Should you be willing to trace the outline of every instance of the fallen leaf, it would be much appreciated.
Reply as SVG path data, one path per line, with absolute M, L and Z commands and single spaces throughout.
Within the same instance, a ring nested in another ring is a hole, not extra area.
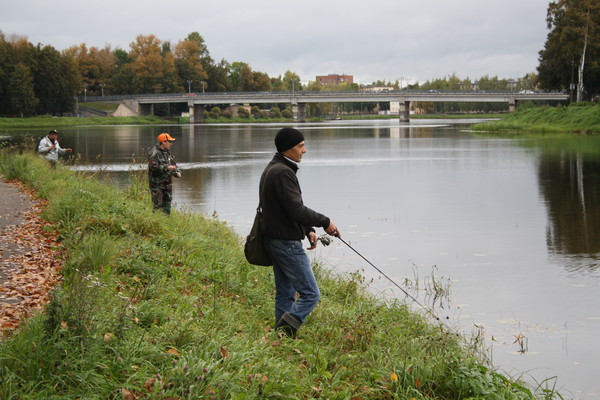
M 124 388 L 121 389 L 123 399 L 126 400 L 135 400 L 135 398 L 134 394 L 130 391 Z
M 144 384 L 146 390 L 149 391 L 151 391 L 153 388 L 155 380 L 152 378 L 147 380 L 146 379 L 145 386 Z
M 227 358 L 229 356 L 229 352 L 228 351 L 225 347 L 221 346 L 220 349 L 220 353 L 223 358 Z
M 18 327 L 21 319 L 31 315 L 32 311 L 43 308 L 49 300 L 49 292 L 60 280 L 62 249 L 58 242 L 58 233 L 52 228 L 48 222 L 41 219 L 40 214 L 43 208 L 47 205 L 47 201 L 36 198 L 31 190 L 20 182 L 8 182 L 18 187 L 31 198 L 32 202 L 31 210 L 24 213 L 25 223 L 8 227 L 2 230 L 0 238 L 5 245 L 15 247 L 17 251 L 4 254 L 3 265 L 13 266 L 10 277 L 6 280 L 2 288 L 3 299 L 11 300 L 1 306 L 0 313 L 0 336 L 6 331 Z M 66 325 L 60 328 L 67 329 Z
M 179 356 L 180 354 L 177 349 L 173 348 L 169 348 L 171 349 L 167 350 L 167 353 L 173 355 Z

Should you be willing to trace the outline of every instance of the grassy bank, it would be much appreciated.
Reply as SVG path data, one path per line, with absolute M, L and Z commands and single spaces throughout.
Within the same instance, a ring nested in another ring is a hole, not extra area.
M 189 117 L 175 117 L 163 118 L 155 116 L 112 117 L 63 117 L 41 116 L 39 117 L 17 118 L 0 118 L 0 129 L 37 128 L 50 127 L 54 128 L 74 126 L 91 125 L 156 125 L 179 124 L 185 124 L 189 123 Z M 275 123 L 279 122 L 286 123 L 294 122 L 292 120 L 283 118 L 272 118 L 252 119 L 237 117 L 227 118 L 223 116 L 218 118 L 207 118 L 205 123 L 212 124 L 237 123 Z M 310 119 L 310 122 L 320 121 L 323 119 Z
M 70 126 L 93 125 L 148 125 L 169 124 L 178 123 L 178 120 L 169 120 L 154 116 L 120 117 L 67 117 L 39 116 L 38 117 L 16 118 L 0 118 L 0 129 L 19 128 L 30 128 L 43 127 L 54 128 Z
M 514 113 L 508 114 L 498 121 L 493 121 L 472 125 L 472 130 L 511 133 L 568 133 L 591 134 L 600 134 L 600 104 L 587 104 L 585 105 L 573 105 L 566 107 L 548 107 L 518 108 Z
M 132 187 L 120 192 L 86 176 L 60 167 L 52 175 L 41 158 L 5 151 L 0 153 L 0 172 L 7 178 L 27 182 L 49 205 L 42 215 L 58 229 L 66 257 L 61 287 L 56 288 L 45 311 L 31 318 L 17 331 L 7 333 L 0 343 L 0 399 L 93 399 L 429 399 L 545 399 L 560 398 L 551 390 L 540 388 L 534 390 L 495 371 L 482 361 L 475 345 L 407 308 L 404 303 L 379 300 L 368 292 L 362 277 L 358 273 L 341 276 L 316 264 L 315 268 L 323 299 L 301 330 L 298 341 L 282 337 L 273 331 L 273 281 L 271 269 L 246 264 L 238 237 L 224 223 L 195 214 L 176 212 L 169 217 L 151 211 L 143 172 Z

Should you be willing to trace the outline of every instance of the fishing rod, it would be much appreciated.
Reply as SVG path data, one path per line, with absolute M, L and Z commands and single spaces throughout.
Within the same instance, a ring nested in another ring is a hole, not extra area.
M 366 262 L 376 270 L 383 276 L 389 280 L 393 285 L 399 289 L 409 298 L 423 309 L 435 319 L 440 321 L 440 318 L 428 307 L 424 305 L 411 295 L 397 283 L 386 274 L 369 260 L 339 236 L 334 236 L 352 250 Z M 331 242 L 331 238 L 327 235 L 321 235 L 318 239 L 324 246 L 328 246 Z

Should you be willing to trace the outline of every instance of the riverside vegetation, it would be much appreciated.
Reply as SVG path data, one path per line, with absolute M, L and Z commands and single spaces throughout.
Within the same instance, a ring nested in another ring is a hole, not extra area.
M 600 134 L 600 104 L 586 103 L 575 103 L 566 107 L 519 107 L 514 113 L 508 114 L 498 121 L 493 121 L 482 123 L 472 125 L 471 129 L 478 131 L 489 131 L 503 133 L 568 133 L 591 134 Z
M 5 178 L 22 181 L 49 204 L 42 214 L 58 232 L 65 256 L 60 287 L 55 288 L 45 309 L 24 321 L 19 329 L 5 333 L 0 343 L 0 396 L 3 400 L 76 398 L 95 399 L 437 399 L 555 399 L 563 397 L 553 389 L 553 378 L 530 387 L 519 378 L 507 377 L 485 362 L 478 340 L 458 335 L 438 322 L 428 320 L 401 300 L 382 299 L 371 293 L 361 273 L 342 274 L 315 264 L 315 270 L 322 292 L 322 300 L 303 327 L 297 340 L 282 337 L 274 330 L 272 269 L 249 265 L 244 258 L 240 238 L 226 224 L 216 219 L 177 210 L 170 216 L 152 212 L 143 171 L 129 188 L 120 191 L 95 180 L 89 174 L 71 171 L 61 166 L 52 174 L 43 160 L 32 154 L 17 155 L 13 148 L 0 151 L 0 171 Z

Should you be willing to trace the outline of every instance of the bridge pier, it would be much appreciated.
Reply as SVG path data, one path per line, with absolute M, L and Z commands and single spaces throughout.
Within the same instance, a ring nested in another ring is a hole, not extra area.
M 292 109 L 293 119 L 298 122 L 305 122 L 306 120 L 306 103 L 302 103 L 292 102 Z
M 409 122 L 410 120 L 410 101 L 404 101 L 404 99 L 400 99 L 399 104 L 399 121 L 402 122 Z
M 189 123 L 192 124 L 200 124 L 205 122 L 204 107 L 203 105 L 199 104 L 194 104 L 191 100 L 189 103 L 188 101 L 189 119 Z
M 509 113 L 511 113 L 515 111 L 516 109 L 516 99 L 514 97 L 510 97 L 508 101 L 509 109 Z
M 139 114 L 143 116 L 150 116 L 154 115 L 154 104 L 139 104 Z

